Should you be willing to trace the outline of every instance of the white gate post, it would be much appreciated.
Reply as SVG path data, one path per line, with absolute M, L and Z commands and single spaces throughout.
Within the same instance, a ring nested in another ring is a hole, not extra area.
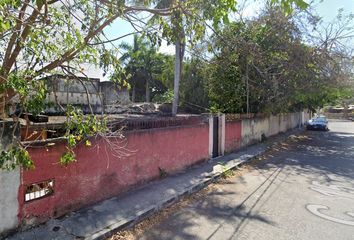
M 219 134 L 218 138 L 219 140 L 219 155 L 222 156 L 224 155 L 225 149 L 225 114 L 219 114 L 219 131 L 218 130 Z
M 212 159 L 213 157 L 213 115 L 210 115 L 209 118 L 209 158 Z

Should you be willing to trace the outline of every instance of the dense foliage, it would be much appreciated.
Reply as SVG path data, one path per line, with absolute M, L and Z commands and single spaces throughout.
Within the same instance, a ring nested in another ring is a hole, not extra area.
M 127 21 L 135 28 L 140 21 L 139 14 L 144 13 L 154 17 L 154 21 L 146 25 L 146 33 L 157 42 L 161 41 L 157 32 L 162 32 L 162 37 L 174 42 L 179 36 L 175 30 L 183 28 L 191 36 L 190 40 L 194 41 L 201 38 L 204 33 L 204 21 L 210 20 L 216 25 L 227 18 L 229 11 L 235 8 L 235 0 L 200 1 L 196 0 L 176 1 L 170 1 L 166 7 L 162 8 L 157 7 L 162 1 L 119 1 L 73 0 L 69 1 L 49 0 L 27 0 L 21 1 L 5 0 L 0 2 L 0 119 L 6 118 L 14 112 L 10 109 L 15 105 L 20 105 L 21 112 L 37 114 L 44 110 L 47 91 L 44 84 L 39 84 L 37 80 L 49 75 L 59 73 L 69 76 L 75 76 L 82 71 L 80 64 L 87 63 L 101 66 L 107 73 L 114 69 L 111 79 L 125 85 L 126 78 L 117 54 L 121 50 L 116 46 L 108 48 L 108 44 L 113 42 L 117 39 L 108 39 L 102 31 L 117 19 L 123 19 Z M 66 136 L 69 144 L 67 154 L 63 155 L 62 162 L 65 164 L 74 160 L 72 134 L 73 129 L 79 129 L 90 128 L 89 124 L 94 118 L 90 117 L 80 122 L 74 121 L 77 126 L 70 130 Z M 144 70 L 152 70 L 133 65 L 140 73 L 133 73 L 133 79 L 144 78 L 146 83 L 150 83 L 152 78 L 150 72 L 144 73 L 144 77 L 138 76 Z M 68 108 L 68 126 L 73 117 Z M 87 135 L 96 134 L 98 130 L 86 132 Z M 17 141 L 15 149 L 21 148 L 21 143 Z M 153 60 L 148 53 L 146 61 Z M 9 155 L 10 157 L 12 151 L 3 151 Z M 4 154 L 0 158 L 6 160 Z M 155 67 L 155 62 L 149 64 Z
M 161 95 L 167 91 L 166 82 L 164 81 L 166 68 L 164 67 L 169 65 L 171 57 L 158 52 L 156 47 L 142 36 L 135 35 L 134 40 L 132 45 L 125 43 L 121 44 L 120 46 L 125 52 L 120 59 L 124 65 L 125 69 L 126 79 L 130 86 L 131 90 L 131 100 L 134 102 L 149 102 L 157 95 Z M 169 69 L 173 72 L 173 67 Z
M 313 44 L 304 40 L 304 33 L 299 29 L 300 21 L 293 15 L 288 15 L 276 8 L 270 7 L 259 16 L 251 20 L 231 22 L 215 33 L 212 38 L 208 39 L 209 61 L 204 60 L 200 55 L 200 51 L 206 53 L 206 49 L 192 52 L 183 64 L 180 94 L 180 104 L 184 107 L 181 109 L 197 113 L 209 111 L 232 113 L 243 113 L 252 112 L 275 113 L 301 110 L 306 108 L 314 109 L 341 98 L 353 96 L 352 85 L 352 61 L 349 56 L 332 48 L 327 48 L 324 42 Z M 163 58 L 158 67 L 151 68 L 149 61 L 142 55 L 150 53 L 145 47 L 141 46 L 136 48 L 146 52 L 139 57 L 139 64 L 152 73 L 159 86 L 154 88 L 159 90 L 153 101 L 162 102 L 170 102 L 172 98 L 173 80 L 173 59 L 167 55 L 158 54 L 152 46 L 153 52 L 152 56 Z M 141 83 L 139 100 L 145 96 L 144 84 L 146 77 L 137 81 Z M 131 63 L 126 66 L 127 71 L 138 74 L 138 69 L 131 70 Z M 126 53 L 133 59 L 136 53 Z
M 59 73 L 68 76 L 74 77 L 82 71 L 81 64 L 86 63 L 97 65 L 110 75 L 111 80 L 134 90 L 134 100 L 149 100 L 169 101 L 174 97 L 174 105 L 178 99 L 178 93 L 181 93 L 181 101 L 184 105 L 193 106 L 202 111 L 208 110 L 230 112 L 276 112 L 303 108 L 318 105 L 338 94 L 333 92 L 333 76 L 338 76 L 341 69 L 336 60 L 328 61 L 332 56 L 332 52 L 303 44 L 297 28 L 290 17 L 295 5 L 301 9 L 307 8 L 307 4 L 302 0 L 270 0 L 269 2 L 278 6 L 282 11 L 269 12 L 250 22 L 229 22 L 228 14 L 236 9 L 236 0 L 183 0 L 114 1 L 76 0 L 67 1 L 51 0 L 27 0 L 21 1 L 5 0 L 0 2 L 0 118 L 6 118 L 15 112 L 11 110 L 16 104 L 20 106 L 21 113 L 39 114 L 45 107 L 45 100 L 48 93 L 45 84 L 38 80 L 50 75 Z M 67 110 L 67 130 L 65 136 L 68 142 L 68 151 L 61 157 L 61 163 L 65 165 L 75 160 L 74 147 L 85 139 L 85 144 L 90 145 L 86 138 L 108 131 L 103 117 L 98 118 L 94 115 L 86 116 L 78 109 L 69 108 Z M 121 38 L 108 39 L 103 30 L 117 19 L 127 20 L 136 31 L 142 33 L 142 37 L 136 37 L 132 46 L 113 44 Z M 205 40 L 210 41 L 211 61 L 207 62 L 193 56 L 182 65 L 185 47 L 198 45 L 208 30 L 214 31 L 214 38 Z M 32 164 L 25 149 L 16 141 L 11 149 L 2 151 L 0 163 L 6 162 L 7 166 L 23 165 L 28 167 Z M 180 47 L 175 58 L 157 52 L 157 46 L 163 39 Z M 176 81 L 177 75 L 182 75 L 180 92 Z M 142 13 L 148 19 L 146 23 L 140 18 Z M 181 74 L 176 74 L 176 69 L 182 69 Z M 125 54 L 121 56 L 120 51 L 125 49 Z M 13 164 L 7 161 L 13 159 Z
M 300 110 L 307 108 L 313 109 L 334 100 L 339 96 L 346 79 L 351 75 L 340 66 L 342 59 L 337 57 L 335 53 L 321 46 L 315 46 L 304 43 L 301 33 L 292 17 L 286 15 L 274 8 L 270 8 L 262 15 L 256 19 L 246 22 L 236 22 L 228 24 L 219 34 L 214 36 L 211 47 L 215 54 L 210 63 L 206 66 L 207 76 L 209 80 L 208 89 L 211 102 L 211 108 L 216 111 L 233 113 L 260 112 L 275 113 Z

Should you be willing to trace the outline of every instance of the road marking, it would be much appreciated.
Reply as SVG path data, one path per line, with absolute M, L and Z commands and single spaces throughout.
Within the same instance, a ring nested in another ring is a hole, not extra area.
M 336 218 L 331 216 L 329 216 L 320 212 L 319 210 L 329 210 L 329 207 L 323 205 L 313 204 L 309 204 L 307 205 L 306 206 L 307 210 L 308 210 L 315 215 L 324 219 L 334 222 L 346 225 L 353 226 L 354 226 L 354 221 L 350 221 Z M 347 215 L 353 217 L 354 217 L 354 212 L 346 212 Z
M 291 158 L 287 158 L 285 159 L 291 162 L 299 162 L 299 160 Z
M 354 189 L 348 187 L 332 185 L 322 185 L 318 182 L 313 180 L 312 185 L 314 185 L 309 188 L 311 189 L 326 196 L 334 196 L 347 198 L 352 199 L 354 199 Z

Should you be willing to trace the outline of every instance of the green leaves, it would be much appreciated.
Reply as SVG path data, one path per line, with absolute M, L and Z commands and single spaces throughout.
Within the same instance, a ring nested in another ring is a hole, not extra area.
M 207 68 L 209 81 L 209 96 L 212 102 L 212 110 L 217 111 L 235 113 L 244 113 L 248 110 L 247 101 L 251 112 L 260 112 L 275 113 L 300 110 L 304 108 L 314 108 L 322 105 L 337 98 L 340 84 L 336 79 L 346 76 L 340 68 L 340 59 L 333 58 L 332 53 L 324 49 L 316 49 L 312 46 L 308 46 L 303 43 L 294 21 L 276 8 L 270 8 L 265 14 L 245 24 L 239 23 L 231 23 L 220 33 L 221 37 L 216 37 L 212 47 L 216 54 Z
M 71 163 L 76 162 L 76 156 L 73 150 L 69 148 L 68 147 L 68 151 L 63 154 L 60 159 L 60 163 L 62 166 L 66 166 L 70 164 Z
M 65 136 L 67 143 L 66 152 L 62 155 L 60 159 L 60 163 L 64 166 L 66 166 L 70 163 L 76 161 L 76 156 L 74 150 L 77 145 L 83 142 L 87 147 L 91 147 L 91 142 L 87 139 L 93 136 L 106 133 L 108 130 L 107 123 L 104 118 L 100 118 L 95 115 L 84 115 L 82 111 L 71 106 L 69 106 L 67 110 L 66 132 Z
M 42 6 L 45 2 L 45 0 L 35 0 L 37 7 L 38 7 Z
M 302 0 L 271 0 L 271 2 L 272 4 L 280 6 L 280 9 L 284 11 L 285 15 L 288 15 L 292 13 L 294 9 L 294 6 L 298 7 L 299 9 L 303 10 L 307 9 L 309 5 L 306 1 Z
M 166 91 L 166 92 L 162 94 L 156 95 L 155 96 L 153 100 L 154 102 L 161 103 L 172 103 L 174 95 L 173 90 L 170 90 Z
M 31 72 L 28 71 L 24 72 L 13 72 L 8 76 L 8 81 L 0 84 L 0 92 L 5 91 L 12 90 L 16 92 L 19 96 L 19 102 L 23 111 L 36 115 L 42 112 L 46 106 L 46 101 L 47 91 L 45 83 L 42 81 L 36 80 L 28 81 L 27 77 L 31 75 Z
M 19 166 L 23 167 L 25 169 L 32 169 L 34 168 L 34 164 L 30 157 L 28 152 L 24 148 L 11 146 L 9 149 L 5 150 L 7 151 L 4 150 L 0 152 L 0 169 L 7 170 L 12 170 Z
M 173 72 L 172 57 L 163 56 L 157 52 L 155 46 L 161 44 L 161 38 L 167 39 L 169 44 L 178 40 L 184 44 L 196 45 L 202 40 L 211 24 L 216 32 L 224 25 L 229 25 L 229 13 L 236 10 L 236 0 L 194 0 L 174 1 L 170 0 L 118 1 L 101 1 L 83 0 L 59 1 L 31 0 L 28 6 L 27 1 L 13 0 L 1 0 L 0 5 L 0 67 L 0 93 L 8 96 L 6 104 L 9 105 L 14 96 L 18 97 L 22 109 L 27 112 L 38 114 L 45 108 L 47 91 L 45 84 L 37 79 L 57 73 L 68 74 L 68 69 L 80 70 L 80 65 L 84 63 L 99 65 L 107 74 L 111 72 L 110 79 L 121 86 L 128 87 L 128 82 L 138 89 L 142 90 L 141 82 L 150 84 L 152 96 L 165 92 L 167 88 L 172 88 L 171 76 Z M 226 57 L 217 59 L 221 66 L 211 66 L 210 71 L 214 77 L 219 76 L 228 80 L 225 85 L 216 83 L 217 88 L 211 94 L 216 99 L 222 91 L 227 92 L 224 103 L 215 103 L 216 108 L 222 109 L 227 106 L 228 111 L 233 111 L 244 107 L 237 101 L 244 98 L 242 75 L 245 71 L 244 62 L 253 62 L 245 57 L 246 53 L 237 53 L 217 42 L 216 47 Z M 118 52 L 125 47 L 119 46 L 117 51 L 102 43 L 103 35 L 101 30 L 110 25 L 115 18 L 122 18 L 131 21 L 138 11 L 145 12 L 154 12 L 156 16 L 146 25 L 147 33 L 138 40 L 119 61 Z M 85 140 L 86 146 L 90 145 L 86 138 L 107 131 L 105 120 L 91 115 L 85 116 L 78 109 L 68 109 L 68 117 L 66 137 L 68 142 L 68 152 L 62 156 L 61 162 L 65 165 L 75 160 L 74 147 Z M 271 61 L 270 67 L 283 66 L 279 63 L 288 62 L 291 56 L 268 46 L 278 46 L 285 39 L 278 40 L 274 38 L 265 23 L 260 27 L 249 30 L 239 26 L 238 33 L 256 44 L 254 56 L 258 54 L 257 50 L 264 50 L 266 53 L 264 57 Z M 304 0 L 272 0 L 274 4 L 280 5 L 288 14 L 295 4 L 302 10 L 308 5 Z M 199 76 L 191 85 L 200 83 L 203 70 L 194 66 L 188 70 Z M 272 91 L 254 89 L 256 103 Z M 199 104 L 206 104 L 205 89 L 195 87 L 201 100 Z M 18 161 L 26 165 L 30 165 L 25 152 L 19 152 Z M 259 72 L 253 69 L 254 79 L 259 79 L 262 84 L 266 82 Z M 185 99 L 195 99 L 193 95 L 184 94 Z M 229 33 L 224 35 L 233 42 L 233 35 Z M 143 41 L 148 37 L 154 44 Z M 170 98 L 169 91 L 163 98 Z M 278 73 L 284 73 L 286 69 L 282 71 L 273 70 Z M 297 73 L 303 77 L 307 74 Z M 280 82 L 278 87 L 285 83 Z
M 5 21 L 1 15 L 0 17 L 0 33 L 3 32 L 4 32 L 10 29 L 11 25 L 12 24 L 8 21 Z
M 173 64 L 170 64 L 173 58 L 157 52 L 157 49 L 151 41 L 147 40 L 145 35 L 135 35 L 133 44 L 131 45 L 124 43 L 120 45 L 126 51 L 121 58 L 124 65 L 124 70 L 118 69 L 112 76 L 112 80 L 117 77 L 123 75 L 129 84 L 129 87 L 134 89 L 136 93 L 134 101 L 146 101 L 146 83 L 148 83 L 148 88 L 151 92 L 151 96 L 153 97 L 160 94 L 165 91 L 171 76 L 169 73 L 172 73 L 172 79 L 173 77 Z M 120 85 L 124 85 L 124 83 Z

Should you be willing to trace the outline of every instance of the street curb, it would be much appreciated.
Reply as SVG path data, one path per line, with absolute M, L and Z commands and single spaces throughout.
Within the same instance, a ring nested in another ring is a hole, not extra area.
M 234 170 L 239 167 L 257 157 L 263 154 L 270 148 L 276 145 L 282 141 L 274 141 L 268 146 L 254 154 L 244 154 L 237 158 L 240 160 L 236 162 L 234 159 L 227 161 L 225 165 L 220 165 L 222 170 L 205 176 L 202 180 L 190 187 L 170 198 L 157 203 L 155 206 L 150 206 L 139 212 L 134 216 L 114 224 L 95 233 L 89 236 L 81 238 L 87 240 L 104 240 L 110 237 L 116 233 L 122 230 L 129 228 L 158 212 L 172 205 L 177 202 L 184 197 L 191 195 L 199 191 L 209 185 L 215 182 L 223 176 L 227 171 Z M 284 136 L 283 140 L 287 139 L 294 134 L 299 134 L 305 130 L 300 130 L 294 133 Z M 231 163 L 230 165 L 227 163 Z

